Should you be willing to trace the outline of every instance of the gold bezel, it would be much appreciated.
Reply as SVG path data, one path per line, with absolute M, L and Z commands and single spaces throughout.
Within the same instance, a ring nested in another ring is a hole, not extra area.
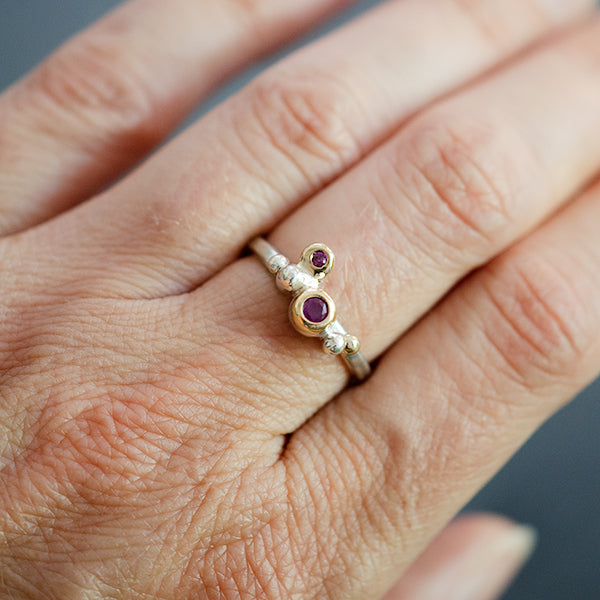
M 301 257 L 301 263 L 305 269 L 314 274 L 315 277 L 320 280 L 330 273 L 334 266 L 335 258 L 333 251 L 327 246 L 321 243 L 314 243 L 305 248 Z M 313 254 L 318 251 L 321 251 L 328 255 L 328 259 L 327 263 L 323 268 L 318 268 L 313 265 L 311 259 Z
M 324 330 L 335 320 L 336 314 L 336 308 L 333 299 L 325 292 L 321 290 L 307 290 L 297 297 L 290 306 L 290 316 L 292 323 L 297 330 L 305 336 L 314 337 L 319 337 Z M 318 297 L 323 299 L 328 304 L 329 312 L 325 320 L 319 323 L 315 323 L 305 318 L 302 311 L 305 300 L 312 297 Z

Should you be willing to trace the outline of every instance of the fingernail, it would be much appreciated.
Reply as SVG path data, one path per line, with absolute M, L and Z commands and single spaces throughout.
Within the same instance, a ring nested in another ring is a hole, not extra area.
M 449 600 L 484 600 L 496 598 L 507 588 L 533 553 L 537 542 L 537 532 L 532 526 L 515 525 L 487 542 L 485 546 L 474 548 L 469 559 L 460 566 L 460 572 L 453 575 L 462 577 L 462 581 L 455 579 L 455 594 L 450 590 L 445 597 Z

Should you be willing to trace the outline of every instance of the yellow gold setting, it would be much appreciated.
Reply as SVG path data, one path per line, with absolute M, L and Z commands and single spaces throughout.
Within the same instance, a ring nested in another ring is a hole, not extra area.
M 320 280 L 327 276 L 333 269 L 335 262 L 335 257 L 333 252 L 327 245 L 320 243 L 314 243 L 305 248 L 301 255 L 300 266 L 311 273 L 319 280 Z M 322 267 L 318 267 L 314 265 L 312 260 L 315 253 L 322 252 L 327 256 L 327 263 Z
M 315 290 L 309 289 L 301 294 L 294 300 L 290 306 L 290 314 L 291 322 L 298 331 L 304 335 L 311 337 L 320 337 L 328 326 L 335 320 L 336 314 L 336 309 L 335 304 L 331 296 L 322 290 Z M 308 320 L 303 313 L 304 301 L 314 297 L 320 298 L 328 305 L 328 314 L 324 321 L 318 323 Z

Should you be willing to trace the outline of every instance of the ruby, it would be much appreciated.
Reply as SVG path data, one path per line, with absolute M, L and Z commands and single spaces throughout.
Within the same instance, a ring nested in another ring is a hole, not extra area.
M 303 303 L 303 307 L 302 309 L 304 317 L 309 321 L 315 323 L 320 323 L 326 320 L 329 313 L 329 308 L 327 302 L 320 297 L 310 297 Z
M 320 269 L 324 267 L 328 262 L 328 257 L 325 252 L 318 250 L 320 251 L 316 251 L 312 254 L 311 261 L 315 268 Z

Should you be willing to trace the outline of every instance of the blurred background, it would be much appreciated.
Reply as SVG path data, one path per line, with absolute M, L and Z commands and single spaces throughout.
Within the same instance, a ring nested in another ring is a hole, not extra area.
M 539 546 L 532 560 L 502 600 L 600 600 L 600 381 L 598 381 L 543 427 L 493 480 L 472 501 L 465 510 L 497 511 L 521 522 L 533 525 L 539 532 Z M 66 38 L 120 2 L 114 0 L 0 0 L 0 89 L 5 88 L 33 66 Z M 265 62 L 247 71 L 222 90 L 190 117 L 191 121 L 233 92 L 269 63 Z M 279 56 L 376 4 L 379 0 L 357 2 L 356 7 L 284 51 Z

